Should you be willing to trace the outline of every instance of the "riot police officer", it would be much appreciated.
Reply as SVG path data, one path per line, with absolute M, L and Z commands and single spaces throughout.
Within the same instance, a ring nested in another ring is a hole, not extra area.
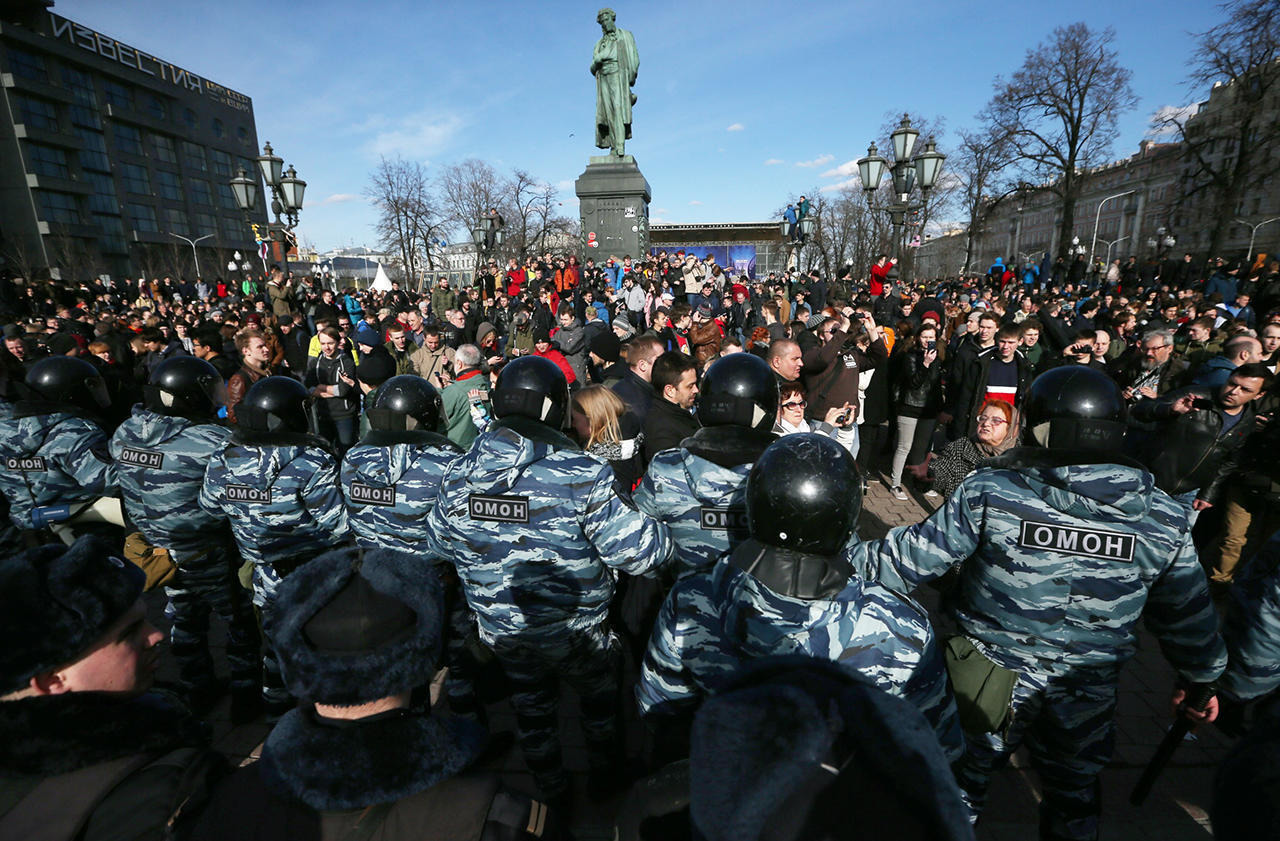
M 20 530 L 35 531 L 48 527 L 70 544 L 75 529 L 102 522 L 124 526 L 119 501 L 113 498 L 117 490 L 116 470 L 108 451 L 108 439 L 99 421 L 100 413 L 110 406 L 105 381 L 91 364 L 75 357 L 51 356 L 34 363 L 26 374 L 23 399 L 16 404 L 13 417 L 0 422 L 0 490 L 10 503 L 10 518 Z
M 733 354 L 714 361 L 705 371 L 696 412 L 702 427 L 675 449 L 666 450 L 654 456 L 634 496 L 637 508 L 669 525 L 676 546 L 674 564 L 676 578 L 707 568 L 747 536 L 743 498 L 748 474 L 757 458 L 777 437 L 772 431 L 777 415 L 778 385 L 766 362 L 751 354 Z
M 310 434 L 306 411 L 307 389 L 290 377 L 271 376 L 254 383 L 236 409 L 239 428 L 221 449 L 214 453 L 207 467 L 198 504 L 213 516 L 228 519 L 242 559 L 252 566 L 251 577 L 254 605 L 268 614 L 280 579 L 294 567 L 327 550 L 348 535 L 348 523 L 338 482 L 338 460 L 326 442 Z M 274 714 L 289 701 L 276 660 L 267 643 L 263 661 L 263 700 Z
M 217 422 L 217 412 L 225 403 L 225 384 L 214 366 L 193 356 L 177 356 L 159 363 L 144 390 L 144 404 L 135 406 L 130 417 L 117 428 L 110 442 L 126 512 L 148 543 L 167 551 L 177 570 L 165 589 L 168 601 L 165 614 L 172 620 L 170 636 L 181 687 L 196 712 L 207 710 L 218 696 L 208 641 L 209 613 L 214 610 L 227 624 L 227 655 L 230 666 L 233 718 L 237 721 L 249 720 L 257 710 L 260 688 L 259 634 L 248 595 L 235 576 L 238 558 L 227 521 L 202 509 L 197 502 L 209 461 L 229 440 L 233 431 Z
M 1183 683 L 1207 683 L 1216 679 L 1226 666 L 1226 651 L 1192 540 L 1187 509 L 1155 487 L 1152 474 L 1120 454 L 1127 407 L 1117 385 L 1105 374 L 1083 366 L 1067 366 L 1041 374 L 1031 385 L 1024 410 L 1031 447 L 1013 448 L 968 476 L 942 507 L 921 524 L 893 529 L 885 539 L 854 546 L 849 559 L 866 576 L 904 593 L 955 568 L 959 576 L 959 594 L 950 610 L 963 636 L 947 642 L 957 656 L 950 666 L 969 747 L 957 775 L 975 821 L 982 808 L 989 777 L 1025 741 L 1042 780 L 1041 837 L 1053 839 L 1096 839 L 1099 829 L 1098 775 L 1112 754 L 1118 672 L 1136 650 L 1135 624 L 1142 615 Z M 990 675 L 987 685 L 1010 680 L 1011 697 L 993 705 L 980 691 L 971 695 L 959 688 L 976 664 Z
M 659 727 L 679 732 L 702 700 L 725 684 L 744 662 L 782 654 L 803 654 L 833 660 L 913 703 L 931 724 L 945 752 L 954 760 L 963 752 L 963 740 L 939 651 L 925 611 L 910 599 L 856 577 L 840 553 L 855 531 L 862 504 L 861 477 L 851 454 L 829 436 L 803 433 L 783 437 L 768 447 L 751 468 L 744 491 L 745 513 L 751 535 L 724 556 L 724 561 L 679 580 L 664 603 L 647 650 L 637 694 L 640 710 Z
M 617 733 L 618 641 L 605 622 L 614 587 L 613 568 L 640 574 L 666 561 L 672 548 L 667 527 L 625 504 L 614 492 L 612 468 L 587 454 L 562 432 L 570 402 L 565 376 L 551 360 L 524 356 L 507 364 L 499 374 L 493 396 L 494 423 L 446 471 L 437 503 L 429 518 L 430 551 L 453 562 L 478 622 L 479 638 L 490 647 L 509 679 L 525 759 L 545 797 L 561 802 L 567 795 L 568 779 L 563 766 L 558 731 L 558 679 L 566 680 L 579 694 L 593 785 L 616 781 Z

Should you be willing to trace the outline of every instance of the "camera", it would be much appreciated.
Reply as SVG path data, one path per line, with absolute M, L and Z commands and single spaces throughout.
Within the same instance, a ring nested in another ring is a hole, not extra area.
M 1193 409 L 1203 410 L 1216 408 L 1213 398 L 1203 397 L 1195 397 L 1192 402 Z
M 842 426 L 848 422 L 851 413 L 849 411 L 845 411 L 839 415 L 835 418 L 835 425 Z

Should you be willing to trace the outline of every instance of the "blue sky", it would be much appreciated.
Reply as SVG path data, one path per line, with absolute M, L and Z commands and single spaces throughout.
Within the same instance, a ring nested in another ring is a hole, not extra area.
M 767 220 L 789 195 L 833 186 L 843 180 L 838 168 L 861 156 L 881 125 L 903 110 L 946 121 L 938 149 L 949 153 L 954 131 L 972 125 L 998 74 L 1010 74 L 1054 26 L 1081 20 L 1096 28 L 1114 26 L 1121 59 L 1132 71 L 1139 107 L 1122 118 L 1114 158 L 1135 152 L 1154 110 L 1207 97 L 1182 84 L 1191 35 L 1217 23 L 1220 12 L 1207 0 L 1053 3 L 1001 0 L 966 2 L 930 0 L 899 6 L 859 2 L 654 2 L 615 5 L 619 26 L 635 33 L 640 59 L 633 141 L 627 144 L 653 189 L 653 222 L 722 222 Z M 361 195 L 380 154 L 422 161 L 431 170 L 472 156 L 506 170 L 518 166 L 559 187 L 566 215 L 578 214 L 572 184 L 593 153 L 594 82 L 587 67 L 598 32 L 597 4 L 561 2 L 409 2 L 382 0 L 274 3 L 222 0 L 217 4 L 147 0 L 58 0 L 54 11 L 252 97 L 258 132 L 309 183 L 299 233 L 319 249 L 374 244 L 373 212 Z

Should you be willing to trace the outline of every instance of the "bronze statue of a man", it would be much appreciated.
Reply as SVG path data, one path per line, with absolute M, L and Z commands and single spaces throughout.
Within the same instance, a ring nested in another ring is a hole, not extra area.
M 597 82 L 595 144 L 598 148 L 610 149 L 613 155 L 623 156 L 625 141 L 631 138 L 632 109 L 637 97 L 630 91 L 636 80 L 639 61 L 634 39 L 630 32 L 616 27 L 616 15 L 612 9 L 605 8 L 598 11 L 597 20 L 602 28 L 602 36 L 595 46 L 590 70 Z

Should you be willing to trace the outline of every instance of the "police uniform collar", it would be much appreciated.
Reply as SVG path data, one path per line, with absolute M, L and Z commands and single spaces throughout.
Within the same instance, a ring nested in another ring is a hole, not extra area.
M 235 444 L 273 446 L 279 447 L 292 446 L 320 449 L 333 454 L 332 446 L 323 439 L 307 433 L 303 433 L 283 431 L 270 432 L 240 428 L 234 434 L 231 441 Z
M 423 429 L 403 430 L 392 430 L 372 429 L 361 439 L 360 444 L 376 447 L 388 447 L 401 444 L 406 444 L 420 447 L 427 446 L 452 452 L 461 453 L 462 449 L 454 442 L 446 437 L 432 431 Z
M 581 450 L 580 446 L 567 436 L 558 430 L 538 421 L 518 415 L 510 415 L 496 421 L 491 428 L 496 429 L 509 429 L 521 437 L 538 443 L 542 443 L 557 449 Z
M 63 414 L 91 421 L 97 425 L 101 420 L 97 415 L 71 403 L 55 401 L 39 400 L 20 400 L 14 404 L 14 416 L 18 418 Z
M 728 564 L 745 572 L 773 592 L 783 596 L 805 600 L 829 600 L 845 589 L 854 573 L 852 566 L 841 557 L 819 555 L 765 545 L 754 538 L 749 538 L 738 546 L 728 558 Z
M 1078 465 L 1090 465 L 1111 464 L 1144 471 L 1148 469 L 1137 461 L 1118 452 L 1082 449 L 1050 449 L 1035 447 L 1014 447 L 1001 455 L 982 462 L 982 466 L 997 469 L 1011 469 L 1015 470 L 1041 468 L 1057 468 Z
M 702 427 L 681 442 L 681 446 L 692 454 L 723 467 L 729 468 L 737 466 L 753 464 L 770 444 L 779 437 L 770 430 L 756 430 L 734 425 L 722 426 Z

